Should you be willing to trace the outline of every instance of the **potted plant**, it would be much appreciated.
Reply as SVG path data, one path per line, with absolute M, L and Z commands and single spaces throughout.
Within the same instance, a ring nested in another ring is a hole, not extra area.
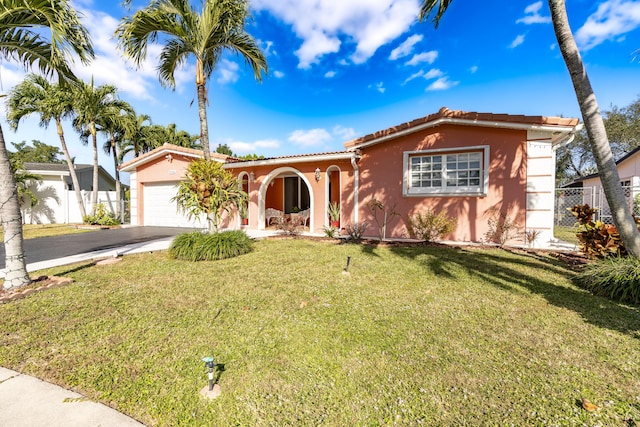
M 328 207 L 328 214 L 330 221 L 331 228 L 332 227 L 339 228 L 340 222 L 339 223 L 340 217 L 340 204 L 336 202 L 331 202 Z

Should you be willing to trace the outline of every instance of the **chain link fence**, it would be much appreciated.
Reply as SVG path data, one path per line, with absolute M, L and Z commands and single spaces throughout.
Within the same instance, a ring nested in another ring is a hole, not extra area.
M 554 222 L 556 227 L 572 227 L 575 223 L 575 218 L 569 210 L 576 205 L 588 204 L 592 207 L 598 208 L 594 219 L 610 224 L 613 224 L 611 211 L 608 205 L 603 189 L 599 187 L 586 187 L 584 188 L 562 188 L 556 189 L 555 212 L 555 218 Z M 640 216 L 640 187 L 631 187 L 625 186 L 623 189 L 629 207 L 636 216 Z

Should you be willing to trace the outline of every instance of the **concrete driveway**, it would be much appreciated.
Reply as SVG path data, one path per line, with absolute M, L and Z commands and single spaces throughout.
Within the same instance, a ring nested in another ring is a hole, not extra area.
M 122 247 L 162 239 L 172 238 L 180 234 L 193 231 L 193 229 L 173 227 L 146 227 L 136 226 L 123 228 L 100 230 L 83 233 L 23 240 L 27 265 L 49 260 L 71 257 L 81 254 L 99 253 L 111 249 L 116 250 Z M 5 268 L 5 256 L 4 245 L 3 242 L 0 246 L 0 270 Z

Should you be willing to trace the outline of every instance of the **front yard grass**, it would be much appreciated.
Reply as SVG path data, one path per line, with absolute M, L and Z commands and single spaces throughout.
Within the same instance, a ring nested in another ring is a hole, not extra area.
M 53 269 L 45 272 L 74 278 L 77 282 L 0 306 L 0 365 L 57 383 L 112 406 L 149 425 L 240 426 L 515 425 L 587 425 L 624 426 L 640 419 L 640 311 L 632 307 L 596 297 L 571 285 L 572 272 L 549 256 L 490 249 L 464 249 L 444 247 L 376 247 L 297 240 L 259 240 L 253 253 L 222 261 L 193 263 L 169 259 L 166 252 L 126 256 L 122 262 L 107 266 L 83 265 Z M 208 401 L 198 394 L 207 381 L 202 357 L 211 355 L 224 367 L 220 375 L 221 397 Z M 579 405 L 584 397 L 600 408 L 589 413 Z M 352 258 L 348 276 L 342 273 L 348 255 Z
M 87 232 L 96 230 L 88 228 L 82 228 L 82 224 L 77 225 L 69 224 L 25 224 L 23 227 L 23 238 L 26 239 L 55 236 L 67 234 L 73 234 Z M 3 241 L 3 234 L 0 228 L 0 242 Z

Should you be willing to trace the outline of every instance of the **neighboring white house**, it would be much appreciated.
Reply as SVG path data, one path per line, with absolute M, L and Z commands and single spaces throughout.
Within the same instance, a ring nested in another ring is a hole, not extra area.
M 27 172 L 41 177 L 41 182 L 31 182 L 29 188 L 38 198 L 39 202 L 34 208 L 26 207 L 22 210 L 25 223 L 37 223 L 41 224 L 54 223 L 82 223 L 83 221 L 77 201 L 70 174 L 67 164 L 41 163 L 32 163 L 26 162 L 24 166 Z M 98 203 L 103 203 L 109 211 L 116 212 L 121 211 L 116 199 L 115 186 L 115 179 L 104 169 L 100 165 L 99 170 L 99 184 Z M 93 165 L 77 164 L 75 168 L 86 212 L 91 214 L 93 207 L 91 203 L 93 185 Z M 123 185 L 123 190 L 128 187 Z
M 564 192 L 570 195 L 572 190 L 574 195 L 572 202 L 567 205 L 585 203 L 598 209 L 597 218 L 598 219 L 608 223 L 612 223 L 611 214 L 604 192 L 599 175 L 595 173 L 573 181 L 563 187 Z M 640 215 L 640 146 L 621 158 L 616 163 L 621 184 L 630 207 L 636 216 Z

